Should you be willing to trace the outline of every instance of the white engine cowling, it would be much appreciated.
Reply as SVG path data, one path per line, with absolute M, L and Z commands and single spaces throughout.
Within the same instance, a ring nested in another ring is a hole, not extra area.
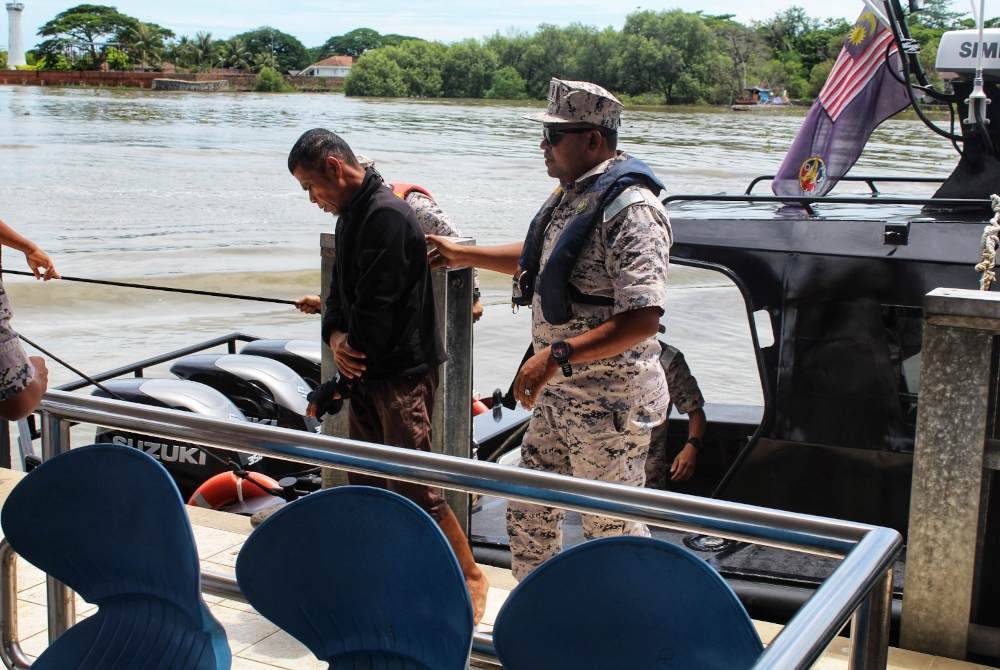
M 935 68 L 944 79 L 967 78 L 975 73 L 979 60 L 978 30 L 970 30 L 952 31 L 944 33 L 941 38 L 936 61 Z M 984 29 L 982 42 L 984 77 L 1000 80 L 1000 28 Z

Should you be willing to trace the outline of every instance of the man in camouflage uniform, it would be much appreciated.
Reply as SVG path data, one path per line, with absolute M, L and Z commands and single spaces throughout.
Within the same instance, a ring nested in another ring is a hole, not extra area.
M 661 421 L 669 401 L 656 333 L 666 300 L 666 279 L 671 232 L 668 217 L 656 194 L 662 186 L 644 164 L 615 149 L 622 105 L 611 93 L 591 83 L 551 80 L 547 112 L 532 119 L 543 123 L 542 148 L 548 173 L 561 183 L 533 220 L 525 243 L 490 247 L 460 247 L 434 235 L 428 238 L 436 247 L 431 258 L 437 266 L 476 266 L 510 273 L 531 296 L 534 355 L 525 361 L 514 383 L 515 398 L 534 411 L 522 446 L 522 467 L 642 487 L 651 428 Z M 564 511 L 511 501 L 507 515 L 514 575 L 518 580 L 561 550 Z M 649 535 L 645 525 L 585 514 L 582 528 L 587 539 L 615 535 Z
M 670 397 L 671 406 L 688 415 L 688 440 L 669 465 L 670 481 L 679 482 L 688 480 L 693 476 L 706 425 L 703 396 L 698 385 L 687 364 L 683 354 L 676 348 L 661 342 L 661 365 L 664 370 Z M 646 488 L 667 489 L 667 428 L 670 411 L 668 407 L 664 422 L 652 430 L 649 452 L 645 466 Z

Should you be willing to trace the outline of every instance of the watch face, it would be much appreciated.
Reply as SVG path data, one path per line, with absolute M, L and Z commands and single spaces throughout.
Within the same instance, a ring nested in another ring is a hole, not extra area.
M 551 352 L 553 357 L 557 360 L 563 360 L 568 359 L 570 352 L 570 347 L 565 341 L 559 341 L 551 344 Z

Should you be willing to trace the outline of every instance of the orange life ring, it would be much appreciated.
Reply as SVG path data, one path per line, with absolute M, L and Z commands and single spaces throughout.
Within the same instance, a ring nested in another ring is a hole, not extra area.
M 275 498 L 268 490 L 280 489 L 278 482 L 266 475 L 256 472 L 247 472 L 248 477 L 253 482 L 249 482 L 230 471 L 215 474 L 195 490 L 189 499 L 188 504 L 193 506 L 217 510 L 234 505 L 246 505 L 251 502 L 258 503 L 264 503 Z

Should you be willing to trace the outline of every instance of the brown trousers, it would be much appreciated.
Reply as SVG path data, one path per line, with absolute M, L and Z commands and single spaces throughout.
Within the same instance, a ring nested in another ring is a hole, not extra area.
M 349 420 L 349 435 L 351 439 L 430 452 L 431 445 L 431 420 L 435 393 L 438 383 L 438 373 L 436 367 L 427 373 L 383 379 L 363 380 L 356 384 L 351 394 Z M 378 487 L 391 490 L 411 500 L 439 521 L 448 510 L 448 506 L 439 489 L 425 485 L 386 479 L 358 473 L 348 473 L 350 484 Z

